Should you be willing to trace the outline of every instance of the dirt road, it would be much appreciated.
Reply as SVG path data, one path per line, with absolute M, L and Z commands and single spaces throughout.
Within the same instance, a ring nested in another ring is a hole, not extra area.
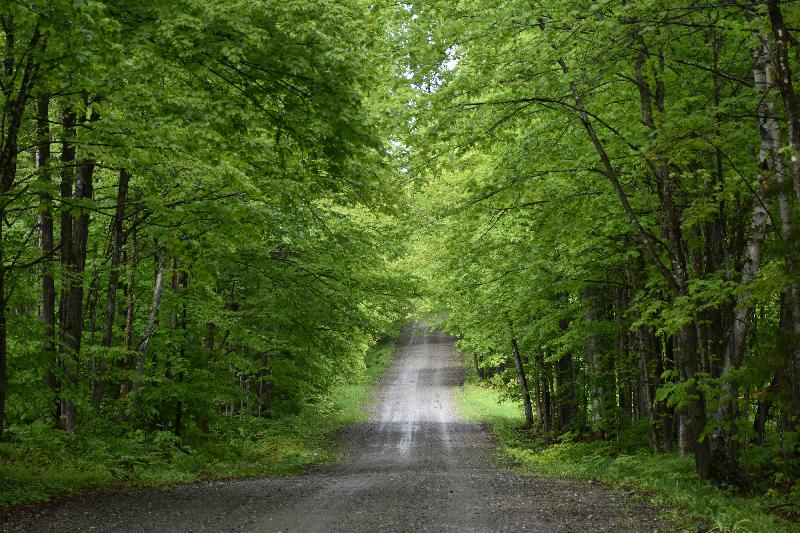
M 451 337 L 416 326 L 401 339 L 401 346 L 381 385 L 371 421 L 348 429 L 341 436 L 349 451 L 343 462 L 301 476 L 196 484 L 128 495 L 108 495 L 19 516 L 0 529 L 30 531 L 283 531 L 638 531 L 667 530 L 655 520 L 655 511 L 625 500 L 621 495 L 597 485 L 567 480 L 541 479 L 498 470 L 492 463 L 493 443 L 481 425 L 460 421 L 453 407 L 453 393 L 463 378 L 463 371 L 455 361 Z

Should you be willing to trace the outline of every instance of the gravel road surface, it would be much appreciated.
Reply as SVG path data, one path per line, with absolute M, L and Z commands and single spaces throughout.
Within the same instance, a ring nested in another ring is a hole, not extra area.
M 500 470 L 493 464 L 494 442 L 483 426 L 460 420 L 453 406 L 453 393 L 463 380 L 464 371 L 456 360 L 451 337 L 416 324 L 401 338 L 400 347 L 380 386 L 371 421 L 348 428 L 340 435 L 347 452 L 343 462 L 292 477 L 201 483 L 133 493 L 104 495 L 19 513 L 0 525 L 2 531 L 106 531 L 110 532 L 227 531 L 299 532 L 304 531 L 665 531 L 673 529 L 658 520 L 656 511 L 598 484 L 571 480 L 537 478 Z

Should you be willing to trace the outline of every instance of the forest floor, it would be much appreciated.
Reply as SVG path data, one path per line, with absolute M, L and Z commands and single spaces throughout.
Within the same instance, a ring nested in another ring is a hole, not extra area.
M 562 478 L 540 478 L 499 469 L 495 463 L 496 443 L 485 424 L 464 421 L 455 410 L 454 395 L 463 385 L 465 371 L 458 363 L 450 336 L 417 328 L 399 340 L 398 351 L 381 382 L 369 422 L 352 425 L 340 433 L 340 440 L 346 451 L 344 460 L 333 465 L 318 467 L 300 476 L 192 483 L 163 489 L 101 495 L 13 514 L 0 524 L 3 531 L 232 531 L 615 531 L 672 531 L 675 526 L 659 518 L 660 510 L 601 484 Z
M 799 530 L 796 514 L 785 516 L 791 507 L 785 494 L 741 494 L 727 487 L 698 478 L 692 456 L 682 457 L 675 453 L 650 453 L 648 435 L 632 431 L 607 440 L 582 439 L 574 433 L 544 435 L 523 429 L 524 416 L 519 402 L 502 398 L 496 389 L 479 385 L 474 372 L 456 395 L 457 408 L 467 420 L 487 422 L 498 442 L 499 460 L 511 470 L 540 477 L 562 479 L 567 478 L 606 485 L 665 512 L 662 517 L 686 531 L 777 533 Z M 774 510 L 785 511 L 778 515 Z

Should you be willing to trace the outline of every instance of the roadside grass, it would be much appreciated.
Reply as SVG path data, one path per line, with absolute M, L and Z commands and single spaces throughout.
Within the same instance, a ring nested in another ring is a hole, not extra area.
M 335 446 L 335 433 L 344 426 L 362 421 L 369 415 L 364 406 L 370 402 L 375 384 L 387 366 L 394 351 L 394 340 L 376 345 L 366 357 L 366 374 L 359 382 L 343 385 L 331 393 L 329 402 L 309 407 L 299 414 L 273 419 L 250 417 L 221 417 L 210 435 L 203 435 L 194 428 L 188 428 L 182 439 L 167 431 L 132 430 L 125 423 L 97 423 L 72 434 L 53 429 L 42 423 L 19 427 L 12 427 L 7 440 L 0 442 L 0 512 L 24 505 L 44 502 L 86 491 L 104 491 L 162 486 L 204 480 L 285 475 L 295 473 L 311 465 L 335 460 L 338 456 Z
M 605 441 L 577 442 L 574 435 L 568 434 L 558 442 L 535 436 L 522 428 L 524 419 L 520 405 L 510 401 L 501 401 L 498 392 L 468 381 L 456 398 L 458 408 L 468 420 L 489 422 L 499 442 L 501 459 L 521 471 L 545 477 L 567 477 L 598 480 L 618 488 L 634 491 L 635 496 L 665 511 L 666 518 L 686 531 L 776 532 L 796 530 L 798 524 L 791 524 L 769 514 L 768 507 L 775 502 L 769 496 L 742 498 L 699 478 L 695 473 L 693 460 L 676 454 L 653 454 L 648 450 Z

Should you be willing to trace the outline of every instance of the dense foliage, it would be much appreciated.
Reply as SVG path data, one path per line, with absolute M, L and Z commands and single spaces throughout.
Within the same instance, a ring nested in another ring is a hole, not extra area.
M 383 103 L 369 91 L 377 91 L 385 44 L 379 38 L 377 14 L 358 0 L 319 2 L 256 0 L 66 1 L 0 3 L 3 111 L 0 144 L 0 435 L 24 440 L 32 423 L 76 432 L 89 427 L 112 433 L 167 431 L 198 438 L 229 426 L 229 417 L 279 418 L 333 402 L 332 391 L 365 373 L 365 354 L 403 315 L 409 281 L 396 264 L 404 241 L 396 219 L 398 208 L 388 152 L 376 112 Z
M 693 457 L 698 475 L 743 490 L 775 488 L 800 495 L 800 109 L 797 93 L 799 8 L 796 2 L 762 1 L 409 0 L 398 4 L 349 0 L 86 0 L 0 2 L 0 92 L 0 450 L 9 464 L 24 462 L 25 449 L 92 446 L 98 434 L 131 457 L 190 453 L 236 432 L 248 446 L 279 437 L 281 421 L 324 415 L 345 385 L 363 376 L 369 351 L 407 311 L 416 273 L 426 277 L 431 298 L 483 380 L 525 405 L 525 424 L 544 440 L 624 442 Z M 99 465 L 117 452 L 96 449 Z M 97 479 L 114 475 L 117 456 Z
M 800 277 L 797 270 L 800 215 L 800 121 L 795 84 L 799 67 L 795 41 L 800 15 L 796 2 L 569 1 L 489 1 L 409 2 L 409 36 L 416 52 L 407 56 L 417 93 L 409 144 L 417 151 L 413 166 L 420 218 L 417 250 L 437 298 L 449 309 L 447 324 L 483 377 L 526 403 L 527 424 L 545 433 L 618 440 L 621 435 L 639 434 L 654 452 L 678 450 L 694 456 L 698 473 L 746 489 L 762 484 L 796 490 L 800 464 Z

